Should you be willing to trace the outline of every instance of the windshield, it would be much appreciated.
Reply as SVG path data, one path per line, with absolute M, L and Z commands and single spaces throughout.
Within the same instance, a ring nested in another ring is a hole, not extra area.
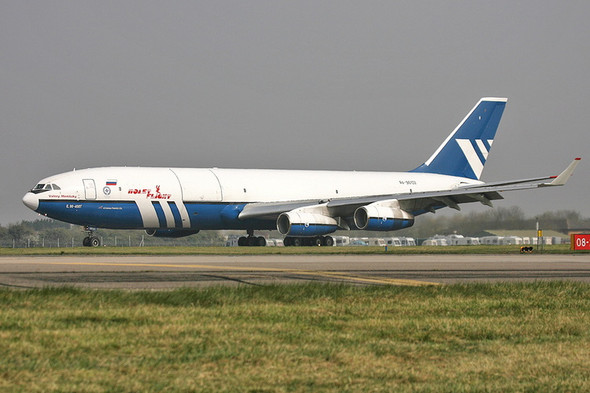
M 54 184 L 47 184 L 41 183 L 36 185 L 32 190 L 31 188 L 31 192 L 36 194 L 52 190 L 60 190 L 62 189 L 58 186 Z

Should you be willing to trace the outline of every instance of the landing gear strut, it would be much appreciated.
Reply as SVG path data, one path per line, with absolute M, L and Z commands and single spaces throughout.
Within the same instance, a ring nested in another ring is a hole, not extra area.
M 83 246 L 88 247 L 99 247 L 101 244 L 100 238 L 94 236 L 95 228 L 88 227 L 84 227 L 84 229 L 87 234 L 87 235 L 83 240 Z
M 284 239 L 284 246 L 328 246 L 330 247 L 334 245 L 334 239 L 330 236 L 305 237 L 291 237 L 289 236 Z
M 241 246 L 250 246 L 248 247 L 258 246 L 262 247 L 266 246 L 266 240 L 264 237 L 260 236 L 258 237 L 254 236 L 254 230 L 252 229 L 248 229 L 247 231 L 248 237 L 240 237 L 238 240 L 238 245 Z

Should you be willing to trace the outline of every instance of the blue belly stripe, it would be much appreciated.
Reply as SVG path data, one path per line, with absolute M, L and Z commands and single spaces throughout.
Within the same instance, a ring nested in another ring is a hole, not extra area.
M 58 220 L 78 225 L 114 229 L 145 229 L 142 216 L 137 205 L 134 201 L 87 201 L 65 200 L 41 200 L 37 212 Z M 238 219 L 238 215 L 246 204 L 208 203 L 202 203 L 188 202 L 184 204 L 190 220 L 190 228 L 196 230 L 245 229 L 269 230 L 276 229 L 276 220 L 251 219 L 243 220 Z M 167 221 L 160 201 L 152 201 L 152 205 L 157 216 L 160 228 L 167 228 Z M 182 217 L 176 203 L 168 203 L 174 218 L 176 228 L 182 228 Z
M 139 209 L 134 201 L 87 201 L 65 200 L 40 200 L 37 212 L 58 220 L 78 225 L 91 226 L 99 228 L 122 229 L 135 229 L 143 227 L 143 221 Z

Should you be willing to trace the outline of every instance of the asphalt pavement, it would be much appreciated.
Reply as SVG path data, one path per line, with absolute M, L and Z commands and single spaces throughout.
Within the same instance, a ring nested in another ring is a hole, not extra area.
M 195 256 L 34 256 L 0 257 L 0 287 L 17 288 L 35 288 L 51 286 L 69 286 L 89 288 L 138 289 L 146 290 L 219 285 L 258 285 L 315 282 L 348 283 L 359 285 L 434 285 L 454 283 L 527 281 L 544 280 L 567 280 L 590 282 L 590 254 L 555 255 L 551 254 L 479 255 L 406 255 L 384 254 L 380 255 L 327 255 Z

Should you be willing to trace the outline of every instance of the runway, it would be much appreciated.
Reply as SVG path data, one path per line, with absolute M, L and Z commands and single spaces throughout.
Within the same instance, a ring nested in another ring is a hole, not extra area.
M 0 287 L 13 288 L 37 288 L 51 286 L 69 286 L 90 288 L 148 290 L 219 285 L 258 285 L 315 282 L 346 283 L 360 285 L 436 285 L 452 283 L 552 280 L 569 280 L 590 282 L 590 254 L 562 255 L 406 255 L 385 254 L 381 255 L 307 255 L 219 256 L 82 256 L 0 257 Z

